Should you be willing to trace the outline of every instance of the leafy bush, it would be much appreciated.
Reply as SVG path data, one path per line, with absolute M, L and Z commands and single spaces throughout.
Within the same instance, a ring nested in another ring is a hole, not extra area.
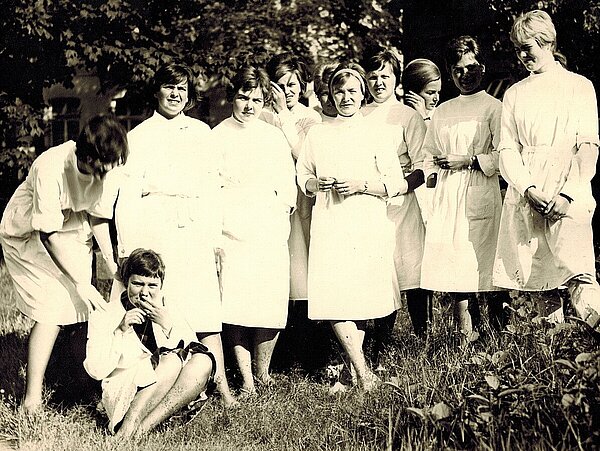
M 393 429 L 394 445 L 405 444 L 407 440 L 407 429 L 417 429 L 423 437 L 427 437 L 433 448 L 472 449 L 591 449 L 600 445 L 600 412 L 598 408 L 600 400 L 600 352 L 597 341 L 577 324 L 567 323 L 552 325 L 536 319 L 535 300 L 522 294 L 513 300 L 514 319 L 499 337 L 491 336 L 459 352 L 450 345 L 452 334 L 445 332 L 442 342 L 439 335 L 430 343 L 428 351 L 412 355 L 403 355 L 405 351 L 399 350 L 396 359 L 396 375 L 389 383 L 395 390 L 397 408 Z

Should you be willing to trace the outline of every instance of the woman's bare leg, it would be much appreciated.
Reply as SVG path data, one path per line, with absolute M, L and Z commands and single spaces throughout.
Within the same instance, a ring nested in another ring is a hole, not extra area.
M 357 378 L 359 385 L 364 389 L 369 391 L 372 387 L 372 380 L 375 376 L 368 368 L 362 348 L 365 334 L 364 331 L 359 329 L 355 321 L 331 321 L 334 332 L 338 339 L 343 349 L 356 371 Z
M 42 393 L 44 376 L 60 327 L 56 325 L 35 323 L 29 335 L 27 368 L 26 373 L 26 392 L 22 404 L 23 409 L 30 412 L 34 411 L 40 408 L 42 404 Z
M 226 378 L 223 347 L 220 333 L 196 333 L 198 339 L 210 350 L 214 357 L 216 362 L 215 375 L 215 382 L 218 390 L 221 396 L 222 402 L 225 407 L 235 406 L 239 404 L 232 394 Z
M 177 355 L 171 354 L 162 356 L 161 355 L 159 363 L 155 370 L 157 382 L 139 391 L 135 396 L 124 418 L 121 427 L 115 435 L 121 437 L 130 437 L 135 434 L 138 428 L 144 419 L 158 405 L 173 386 L 179 375 L 182 369 L 182 363 L 180 359 Z
M 252 371 L 252 361 L 251 352 L 250 329 L 242 326 L 226 324 L 228 325 L 224 325 L 224 330 L 227 335 L 229 341 L 233 347 L 234 354 L 243 380 L 242 390 L 249 394 L 255 393 L 255 388 Z
M 199 394 L 205 389 L 212 370 L 212 360 L 206 354 L 194 354 L 189 361 L 185 363 L 175 382 L 165 396 L 145 418 L 141 422 L 136 432 L 136 435 L 141 435 L 149 431 L 198 397 Z
M 257 379 L 262 383 L 267 385 L 272 382 L 269 372 L 270 364 L 274 349 L 278 339 L 280 331 L 279 329 L 261 328 L 256 328 L 254 332 L 254 349 L 256 373 Z
M 452 293 L 454 301 L 454 315 L 456 327 L 461 335 L 461 345 L 464 345 L 477 339 L 479 335 L 477 331 L 480 321 L 480 312 L 477 297 L 475 293 Z
M 456 298 L 454 302 L 454 316 L 456 327 L 464 336 L 469 335 L 473 331 L 473 327 L 470 314 L 468 309 L 469 301 L 468 299 L 464 299 Z

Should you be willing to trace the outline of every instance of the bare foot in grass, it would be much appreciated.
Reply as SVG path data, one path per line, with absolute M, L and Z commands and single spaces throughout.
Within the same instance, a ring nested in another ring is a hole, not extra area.
M 335 395 L 339 394 L 344 393 L 350 390 L 351 386 L 345 384 L 339 381 L 338 381 L 328 388 L 328 394 L 331 395 Z
M 224 407 L 230 409 L 234 409 L 240 407 L 240 403 L 239 402 L 231 393 L 226 393 L 228 394 L 221 394 L 221 402 Z
M 29 416 L 39 413 L 43 410 L 43 403 L 41 399 L 24 399 L 19 409 L 24 413 Z
M 133 445 L 138 439 L 132 435 L 126 436 L 120 434 L 117 434 L 107 437 L 107 442 L 109 445 L 110 449 L 127 449 L 133 447 Z
M 359 378 L 359 385 L 362 391 L 366 392 L 370 392 L 378 388 L 382 383 L 381 379 L 373 372 L 369 371 L 363 378 Z
M 463 330 L 459 331 L 459 345 L 462 349 L 474 343 L 480 339 L 480 334 L 479 332 L 475 330 L 467 331 L 461 331 Z
M 251 387 L 247 388 L 246 387 L 242 387 L 239 394 L 238 399 L 241 400 L 246 400 L 257 396 L 257 393 L 255 387 Z
M 257 377 L 256 380 L 259 384 L 260 386 L 265 387 L 270 387 L 275 384 L 274 380 L 269 374 L 260 377 Z

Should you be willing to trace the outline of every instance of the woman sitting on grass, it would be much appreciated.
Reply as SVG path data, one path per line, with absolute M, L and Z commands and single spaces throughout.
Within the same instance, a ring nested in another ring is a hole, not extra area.
M 135 249 L 123 264 L 119 273 L 126 288 L 121 297 L 121 302 L 111 302 L 105 311 L 95 311 L 90 315 L 86 358 L 84 365 L 88 373 L 94 378 L 102 381 L 102 402 L 109 418 L 109 430 L 123 437 L 128 437 L 145 433 L 197 398 L 206 388 L 215 368 L 214 357 L 203 344 L 194 341 L 194 335 L 185 321 L 167 308 L 161 292 L 165 274 L 165 268 L 161 257 L 152 250 Z

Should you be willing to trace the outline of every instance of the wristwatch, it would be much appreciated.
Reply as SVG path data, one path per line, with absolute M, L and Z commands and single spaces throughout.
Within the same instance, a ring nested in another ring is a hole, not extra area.
M 472 155 L 471 157 L 470 155 L 469 163 L 467 167 L 467 169 L 472 170 L 475 162 L 476 160 L 476 156 Z

